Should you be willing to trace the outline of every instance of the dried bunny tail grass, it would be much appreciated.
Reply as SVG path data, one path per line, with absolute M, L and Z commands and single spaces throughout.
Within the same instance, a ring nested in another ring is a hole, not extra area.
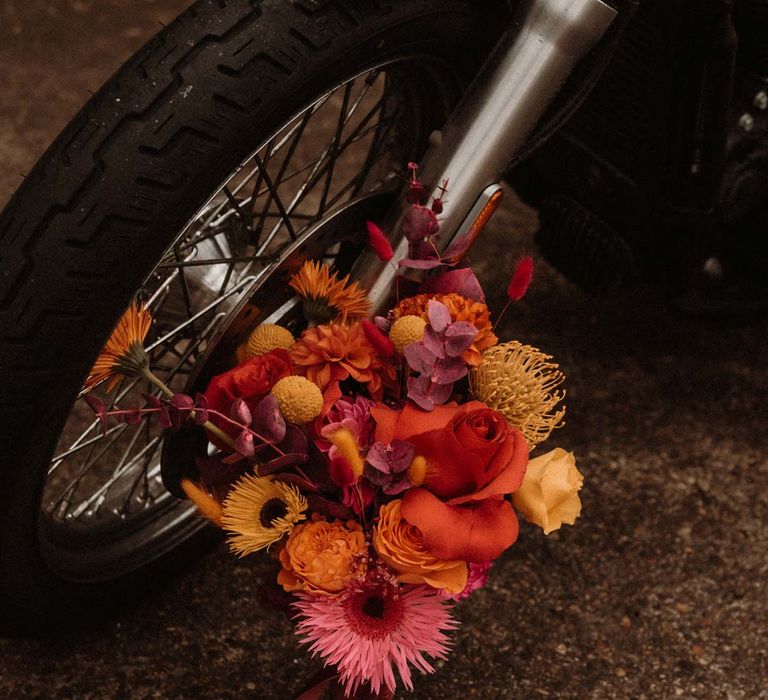
M 201 515 L 202 515 L 219 527 L 223 527 L 222 520 L 222 505 L 195 483 L 188 479 L 183 479 L 180 484 L 182 489 L 189 499 L 197 508 Z
M 565 406 L 556 409 L 558 403 L 565 397 L 565 390 L 556 390 L 565 378 L 558 364 L 551 362 L 552 357 L 531 346 L 514 341 L 488 348 L 483 354 L 481 363 L 470 371 L 470 389 L 477 399 L 504 415 L 508 422 L 523 434 L 531 449 L 548 438 L 553 430 L 564 425 Z

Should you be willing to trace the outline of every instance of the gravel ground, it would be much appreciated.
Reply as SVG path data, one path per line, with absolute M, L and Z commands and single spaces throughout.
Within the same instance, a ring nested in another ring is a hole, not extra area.
M 542 263 L 530 295 L 508 313 L 498 334 L 538 345 L 557 357 L 568 376 L 568 424 L 550 442 L 574 451 L 587 480 L 583 493 L 584 514 L 578 525 L 546 538 L 535 528 L 523 526 L 519 542 L 496 565 L 491 585 L 457 608 L 463 624 L 455 638 L 455 654 L 434 676 L 418 679 L 414 698 L 428 700 L 464 698 L 768 698 L 768 441 L 765 404 L 768 394 L 768 324 L 764 318 L 735 322 L 695 320 L 647 298 L 600 302 L 584 296 Z M 86 631 L 63 633 L 42 642 L 0 641 L 0 698 L 291 698 L 317 669 L 295 645 L 290 625 L 280 613 L 265 611 L 253 601 L 257 588 L 272 571 L 260 558 L 235 562 L 221 546 L 176 579 L 164 583 L 156 595 Z M 7 200 L 25 172 L 93 90 L 163 22 L 185 7 L 179 0 L 26 0 L 0 0 L 0 204 Z M 476 253 L 475 263 L 486 288 L 504 290 L 507 272 L 494 263 L 529 249 L 536 215 L 509 203 L 496 217 Z

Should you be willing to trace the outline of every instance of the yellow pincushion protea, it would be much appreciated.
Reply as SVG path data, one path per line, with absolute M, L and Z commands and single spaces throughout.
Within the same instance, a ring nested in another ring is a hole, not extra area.
M 284 419 L 289 423 L 302 424 L 312 421 L 320 415 L 323 407 L 323 396 L 318 386 L 304 377 L 298 376 L 290 376 L 280 379 L 273 387 L 271 393 L 276 399 Z
M 288 350 L 293 346 L 295 339 L 289 330 L 281 326 L 274 324 L 263 324 L 254 329 L 245 345 L 243 354 L 245 359 L 263 355 L 276 349 L 283 349 Z
M 565 378 L 557 364 L 551 362 L 551 357 L 528 345 L 513 341 L 494 346 L 484 351 L 479 365 L 471 370 L 469 378 L 471 391 L 477 399 L 504 415 L 510 424 L 522 432 L 531 449 L 548 438 L 554 429 L 562 426 L 566 407 L 557 408 L 557 404 L 564 398 L 566 392 L 556 390 Z
M 423 318 L 413 315 L 406 315 L 397 319 L 393 324 L 390 330 L 389 338 L 393 344 L 398 355 L 402 355 L 406 346 L 413 342 L 417 342 L 423 339 L 426 326 L 426 322 Z

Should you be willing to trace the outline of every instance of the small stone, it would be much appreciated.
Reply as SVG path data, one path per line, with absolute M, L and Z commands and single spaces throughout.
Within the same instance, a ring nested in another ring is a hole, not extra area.
M 567 654 L 567 648 L 565 644 L 562 643 L 558 645 L 557 646 L 555 650 L 558 654 L 563 655 Z
M 621 627 L 625 629 L 629 629 L 630 628 L 632 624 L 630 618 L 624 615 L 621 619 L 620 623 Z
M 255 690 L 257 686 L 256 687 L 256 683 L 250 681 L 246 683 L 246 688 L 249 690 Z
M 691 610 L 691 606 L 688 604 L 679 602 L 674 605 L 677 611 L 682 614 L 688 614 Z
M 626 671 L 621 667 L 617 667 L 614 672 L 617 677 L 622 678 L 626 676 Z

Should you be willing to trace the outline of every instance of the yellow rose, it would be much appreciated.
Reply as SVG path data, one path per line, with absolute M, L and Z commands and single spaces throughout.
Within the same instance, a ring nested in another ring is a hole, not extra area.
M 352 582 L 365 577 L 367 548 L 363 531 L 358 523 L 350 520 L 345 523 L 341 521 L 328 522 L 316 514 L 311 522 L 295 526 L 278 556 L 283 569 L 278 573 L 278 582 L 287 591 L 301 590 L 320 595 L 332 595 L 340 592 Z
M 422 533 L 414 526 L 403 519 L 400 512 L 401 500 L 396 500 L 380 507 L 378 526 L 374 529 L 373 540 L 374 548 L 384 562 L 399 573 L 398 580 L 404 583 L 418 584 L 425 583 L 435 588 L 443 589 L 452 594 L 460 593 L 467 586 L 468 568 L 466 562 L 458 560 L 439 560 L 424 549 Z
M 549 452 L 529 461 L 522 485 L 513 495 L 514 505 L 528 521 L 540 526 L 546 535 L 560 528 L 563 523 L 573 525 L 581 510 L 581 503 L 578 493 L 583 484 L 583 475 L 577 470 L 574 455 L 559 447 Z

